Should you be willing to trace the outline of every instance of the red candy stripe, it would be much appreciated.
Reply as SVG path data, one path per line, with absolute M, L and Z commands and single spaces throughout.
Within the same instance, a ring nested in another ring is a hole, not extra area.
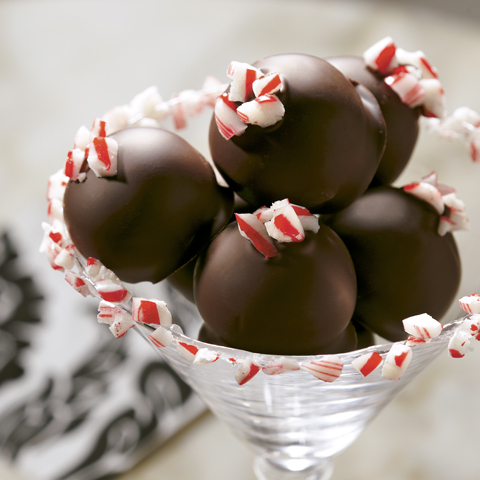
M 94 137 L 93 142 L 98 159 L 104 164 L 108 171 L 111 167 L 111 162 L 110 158 L 107 144 L 105 138 L 101 137 Z

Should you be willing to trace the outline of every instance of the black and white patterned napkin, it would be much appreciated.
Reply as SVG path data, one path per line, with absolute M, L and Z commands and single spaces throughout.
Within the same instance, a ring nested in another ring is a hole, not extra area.
M 132 331 L 119 340 L 115 339 L 104 325 L 99 325 L 96 320 L 98 301 L 83 298 L 64 281 L 62 273 L 54 272 L 38 249 L 42 235 L 40 224 L 41 215 L 32 211 L 0 234 L 0 455 L 9 458 L 26 477 L 42 480 L 97 480 L 111 478 L 131 467 L 203 411 L 205 407 L 192 391 L 160 357 L 153 347 Z

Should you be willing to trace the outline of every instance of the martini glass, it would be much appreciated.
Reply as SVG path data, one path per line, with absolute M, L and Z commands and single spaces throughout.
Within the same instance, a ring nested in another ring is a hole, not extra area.
M 254 470 L 258 480 L 328 480 L 333 472 L 333 457 L 350 445 L 381 410 L 391 401 L 446 348 L 455 330 L 463 320 L 459 319 L 445 326 L 439 336 L 427 343 L 414 346 L 412 361 L 400 380 L 394 381 L 383 378 L 380 367 L 365 379 L 350 363 L 364 353 L 376 351 L 384 358 L 393 345 L 387 343 L 339 355 L 344 365 L 342 375 L 332 383 L 326 383 L 301 370 L 268 376 L 261 371 L 241 387 L 234 378 L 240 362 L 253 358 L 262 366 L 280 357 L 202 343 L 185 336 L 176 324 L 171 329 L 175 341 L 167 347 L 156 349 L 159 353 L 199 395 L 215 415 L 227 424 L 235 434 L 246 442 L 255 453 Z M 202 321 L 194 305 L 167 286 L 164 293 L 172 310 L 189 330 L 195 325 L 199 326 Z M 197 365 L 184 355 L 180 342 L 192 345 L 199 349 L 206 348 L 219 354 L 219 360 L 205 365 Z M 146 324 L 138 324 L 136 330 L 147 339 L 154 329 Z M 285 357 L 298 363 L 320 359 L 321 356 L 293 356 Z

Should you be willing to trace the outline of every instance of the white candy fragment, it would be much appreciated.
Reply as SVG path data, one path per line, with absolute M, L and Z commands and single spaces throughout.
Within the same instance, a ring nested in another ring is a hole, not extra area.
M 86 126 L 82 125 L 77 132 L 74 139 L 74 148 L 77 148 L 83 151 L 85 151 L 87 147 L 91 142 L 93 138 L 91 132 Z
M 61 250 L 59 254 L 55 257 L 54 262 L 57 265 L 67 270 L 72 270 L 75 266 L 75 247 L 72 243 Z
M 416 337 L 424 339 L 431 339 L 437 337 L 441 332 L 443 327 L 440 323 L 429 315 L 425 313 L 413 316 L 412 316 L 403 320 L 403 325 L 406 332 Z
M 130 114 L 133 119 L 144 117 L 150 118 L 160 122 L 164 120 L 165 114 L 157 109 L 158 105 L 162 104 L 163 100 L 156 86 L 151 86 L 135 96 L 130 102 L 129 106 L 130 108 Z
M 443 199 L 441 194 L 439 190 L 434 186 L 429 183 L 423 182 L 416 182 L 405 186 L 403 188 L 404 191 L 430 204 L 440 215 L 444 212 L 445 208 Z
M 261 366 L 257 361 L 252 358 L 248 358 L 241 364 L 235 375 L 235 379 L 240 386 L 244 385 L 249 381 L 261 370 Z
M 254 215 L 264 224 L 272 219 L 273 215 L 273 210 L 274 209 L 263 206 L 253 212 L 253 216 Z
M 149 300 L 144 298 L 134 297 L 132 300 L 132 316 L 135 322 L 144 323 L 164 326 L 165 327 L 169 327 L 172 323 L 172 316 L 165 302 L 153 299 Z
M 476 293 L 467 296 L 463 296 L 459 301 L 460 307 L 466 312 L 472 314 L 480 314 L 480 295 Z
M 434 117 L 442 119 L 446 117 L 446 105 L 445 94 L 442 85 L 438 79 L 432 78 L 420 79 L 420 84 L 425 93 L 423 101 L 423 105 L 425 112 L 425 116 L 430 117 Z
M 401 48 L 397 48 L 395 53 L 397 61 L 399 65 L 410 65 L 414 67 L 419 70 L 421 74 L 421 78 L 426 79 L 430 79 L 437 78 L 438 76 L 436 69 L 429 63 L 422 51 L 410 52 L 406 51 Z
M 285 113 L 285 110 L 283 105 L 276 95 L 264 95 L 251 101 L 244 103 L 237 108 L 237 114 L 243 123 L 258 125 L 263 128 L 273 125 L 282 119 Z
M 99 303 L 97 318 L 97 322 L 111 325 L 113 324 L 115 315 L 115 309 L 117 308 L 114 304 L 101 300 Z
M 447 195 L 451 193 L 455 193 L 455 188 L 447 185 L 441 184 L 438 183 L 438 174 L 434 171 L 432 171 L 432 172 L 424 177 L 422 177 L 421 182 L 428 183 L 432 185 L 438 189 L 443 197 L 444 202 L 445 204 L 445 199 Z
M 52 224 L 55 220 L 63 222 L 63 202 L 57 198 L 53 198 L 48 202 L 48 206 L 47 213 L 48 219 Z
M 56 199 L 63 201 L 65 190 L 68 183 L 69 179 L 64 173 L 64 169 L 60 169 L 54 174 L 49 177 L 48 181 L 47 192 L 46 196 L 49 201 Z
M 268 234 L 264 224 L 253 214 L 235 214 L 240 234 L 247 239 L 251 241 L 254 247 L 267 258 L 271 258 L 277 256 L 278 252 L 274 246 Z
M 443 196 L 443 200 L 446 207 L 446 214 L 441 216 L 438 229 L 438 233 L 442 236 L 449 232 L 461 230 L 469 231 L 469 219 L 465 212 L 465 206 L 464 202 L 456 197 L 455 193 L 451 193 Z
M 161 348 L 165 347 L 171 344 L 174 340 L 172 332 L 160 326 L 155 330 L 155 331 L 148 336 L 148 338 L 156 347 Z
M 309 362 L 302 363 L 300 367 L 318 379 L 329 383 L 334 381 L 341 375 L 343 368 L 343 364 L 341 358 L 337 355 L 326 355 L 320 359 Z
M 218 360 L 220 356 L 218 353 L 211 350 L 207 348 L 203 348 L 198 350 L 193 361 L 193 364 L 201 366 L 204 365 L 208 364 L 213 363 Z
M 292 204 L 292 206 L 300 221 L 304 230 L 307 231 L 312 231 L 315 233 L 319 232 L 320 227 L 319 223 L 318 218 L 314 215 L 307 209 L 304 207 Z
M 85 297 L 91 294 L 87 284 L 85 282 L 79 275 L 71 271 L 65 271 L 65 280 L 78 292 Z
M 279 208 L 273 208 L 273 212 L 272 219 L 264 224 L 269 236 L 280 242 L 302 242 L 305 238 L 305 233 L 302 224 L 293 207 L 289 204 L 288 204 Z
M 203 91 L 205 105 L 209 106 L 214 107 L 217 97 L 221 95 L 226 89 L 227 85 L 222 82 L 217 78 L 211 75 L 207 75 L 202 86 L 202 93 Z
M 465 319 L 460 327 L 461 329 L 473 337 L 480 342 L 480 314 L 472 314 L 469 318 Z
M 236 112 L 237 108 L 235 104 L 228 99 L 228 94 L 225 93 L 217 98 L 215 106 L 215 120 L 220 133 L 226 140 L 230 139 L 233 135 L 239 136 L 243 134 L 247 127 L 247 126 L 239 117 Z
M 245 102 L 249 100 L 253 93 L 253 83 L 264 75 L 261 71 L 246 63 L 232 61 L 229 66 L 227 72 L 227 76 L 232 79 L 228 96 L 229 100 L 233 102 Z
M 291 359 L 286 357 L 281 357 L 276 359 L 275 359 L 263 366 L 262 369 L 263 373 L 270 375 L 277 375 L 282 374 L 288 372 L 300 370 L 298 363 Z
M 352 366 L 360 373 L 365 377 L 369 375 L 378 368 L 382 361 L 381 355 L 376 352 L 371 352 L 361 356 L 357 358 L 352 361 Z
M 197 353 L 199 349 L 194 345 L 181 341 L 177 341 L 177 344 L 181 353 L 185 358 L 191 362 L 193 362 Z
M 253 87 L 253 91 L 256 97 L 260 97 L 264 95 L 271 95 L 277 92 L 281 89 L 282 85 L 282 81 L 280 76 L 277 72 L 273 72 L 254 81 L 252 87 Z
M 449 355 L 453 358 L 461 358 L 465 356 L 469 349 L 471 336 L 468 332 L 465 331 L 461 328 L 457 328 L 454 334 L 450 340 L 448 345 L 448 349 Z
M 102 118 L 106 124 L 106 134 L 110 135 L 116 132 L 129 126 L 131 120 L 133 116 L 133 112 L 129 105 L 123 105 L 112 108 L 105 113 Z
M 386 37 L 381 40 L 365 51 L 363 55 L 366 65 L 372 69 L 384 74 L 390 73 L 397 65 L 397 61 L 395 56 L 396 48 L 394 41 L 391 37 Z
M 385 83 L 392 88 L 392 89 L 400 98 L 402 102 L 413 108 L 419 106 L 423 103 L 425 96 L 425 90 L 415 74 L 411 73 L 404 67 L 396 67 L 392 74 L 384 79 Z
M 402 377 L 410 362 L 412 357 L 412 351 L 409 346 L 396 343 L 392 346 L 386 357 L 382 370 L 382 376 L 390 380 L 398 380 Z
M 112 325 L 109 328 L 113 335 L 117 338 L 124 336 L 129 329 L 135 326 L 135 322 L 132 319 L 131 315 L 127 312 L 120 308 L 116 308 Z
M 87 160 L 90 167 L 98 177 L 102 177 L 115 176 L 117 173 L 117 165 L 118 143 L 113 138 L 95 137 L 88 148 L 88 155 Z

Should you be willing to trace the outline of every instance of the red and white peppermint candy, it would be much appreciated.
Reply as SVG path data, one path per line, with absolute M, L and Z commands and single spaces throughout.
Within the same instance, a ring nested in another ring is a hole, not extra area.
M 441 217 L 439 222 L 438 233 L 442 236 L 449 232 L 454 231 L 460 231 L 458 230 L 468 231 L 470 223 L 468 218 L 465 212 L 460 211 L 450 210 L 448 215 Z
M 115 176 L 117 173 L 117 165 L 118 143 L 112 138 L 107 138 L 96 136 L 88 148 L 88 155 L 87 160 L 90 167 L 98 177 L 102 177 Z
M 459 328 L 460 328 L 467 333 L 473 337 L 480 342 L 480 314 L 474 314 L 469 318 L 465 319 Z
M 48 182 L 46 196 L 49 201 L 56 199 L 63 201 L 65 190 L 68 183 L 69 179 L 65 174 L 63 168 L 54 174 L 49 177 Z
M 443 119 L 446 115 L 446 104 L 445 93 L 439 80 L 433 78 L 431 79 L 421 79 L 420 83 L 425 93 L 423 101 L 424 115 L 427 117 L 433 117 Z
M 98 260 L 90 256 L 87 260 L 85 269 L 88 276 L 93 280 L 95 280 L 98 276 L 100 272 L 102 267 L 104 267 L 105 268 L 102 263 Z
M 434 186 L 429 183 L 423 182 L 414 182 L 403 187 L 404 191 L 428 203 L 440 214 L 444 213 L 445 207 L 443 198 L 439 190 Z
M 436 70 L 430 63 L 426 58 L 425 54 L 421 51 L 411 52 L 406 51 L 401 48 L 397 48 L 395 54 L 397 61 L 399 65 L 409 65 L 413 66 L 418 69 L 423 79 L 435 79 L 439 77 Z
M 392 346 L 386 357 L 382 370 L 382 376 L 390 380 L 398 380 L 402 377 L 412 358 L 412 351 L 409 346 L 397 343 Z
M 371 352 L 365 354 L 358 357 L 352 361 L 352 366 L 360 373 L 365 377 L 369 375 L 378 368 L 382 361 L 381 355 L 376 352 Z
M 472 295 L 462 297 L 459 301 L 460 307 L 466 312 L 472 314 L 480 314 L 480 295 L 476 293 L 470 294 Z
M 204 97 L 204 104 L 210 106 L 214 108 L 217 97 L 223 93 L 227 87 L 227 85 L 217 78 L 211 75 L 207 75 L 202 86 L 202 90 Z
M 307 231 L 312 231 L 315 233 L 319 232 L 320 227 L 319 223 L 318 218 L 314 215 L 307 209 L 304 207 L 292 204 L 292 207 L 297 215 L 301 223 L 304 230 Z
M 195 358 L 195 356 L 197 353 L 199 349 L 195 345 L 182 341 L 177 341 L 177 344 L 182 355 L 188 360 L 192 362 Z
M 285 357 L 281 357 L 271 361 L 263 366 L 262 369 L 263 373 L 270 375 L 277 375 L 282 374 L 287 372 L 296 371 L 300 370 L 300 367 L 297 362 L 289 358 Z
M 171 331 L 159 326 L 155 331 L 148 336 L 148 338 L 156 347 L 161 348 L 166 347 L 171 344 L 175 340 Z
M 60 252 L 55 258 L 54 263 L 59 266 L 67 270 L 72 270 L 75 266 L 75 245 L 71 244 L 63 248 Z
M 253 214 L 235 214 L 240 234 L 244 237 L 251 241 L 254 247 L 267 258 L 277 257 L 278 253 L 272 242 L 263 223 Z
M 425 96 L 425 90 L 416 75 L 408 71 L 407 67 L 397 67 L 393 70 L 392 74 L 384 79 L 385 83 L 399 96 L 402 102 L 413 108 L 419 106 L 424 102 Z
M 118 303 L 127 302 L 131 298 L 132 294 L 123 286 L 122 282 L 113 280 L 109 278 L 101 278 L 96 281 L 96 285 L 98 292 L 99 296 L 104 300 L 108 302 L 114 303 Z
M 193 361 L 193 364 L 201 366 L 204 365 L 216 362 L 220 357 L 218 353 L 211 350 L 207 348 L 202 348 L 197 351 L 197 352 Z
M 403 325 L 406 332 L 416 337 L 424 339 L 431 339 L 437 337 L 441 332 L 443 328 L 441 324 L 436 320 L 429 315 L 425 313 L 409 317 L 403 320 Z
M 157 106 L 164 102 L 156 86 L 150 86 L 132 99 L 129 104 L 130 110 L 130 115 L 135 119 L 139 117 L 147 117 L 160 122 L 165 118 L 164 112 L 157 111 Z
M 448 349 L 449 355 L 453 358 L 463 358 L 468 352 L 470 347 L 470 343 L 471 335 L 467 332 L 458 327 L 454 334 L 450 340 L 448 345 Z
M 240 386 L 244 385 L 248 382 L 261 370 L 261 366 L 257 361 L 252 358 L 247 358 L 240 366 L 235 375 L 235 379 Z
M 318 379 L 329 383 L 334 381 L 341 375 L 343 368 L 343 363 L 341 359 L 338 355 L 326 355 L 320 359 L 300 364 L 301 369 L 306 371 Z
M 84 181 L 86 177 L 86 173 L 80 173 L 81 168 L 85 159 L 85 152 L 79 148 L 75 148 L 68 152 L 64 170 L 65 175 L 72 180 Z
M 237 108 L 237 114 L 242 122 L 257 125 L 263 128 L 273 125 L 282 119 L 285 113 L 285 110 L 283 105 L 276 95 L 264 95 L 251 101 L 244 103 Z
M 60 200 L 56 198 L 52 198 L 48 203 L 47 214 L 48 220 L 52 223 L 56 220 L 63 222 L 64 221 L 63 212 L 63 202 Z
M 151 300 L 137 297 L 132 298 L 132 316 L 135 322 L 153 324 L 168 327 L 172 324 L 172 316 L 167 307 L 167 304 L 163 301 L 152 299 Z
M 256 97 L 260 97 L 264 95 L 271 95 L 277 92 L 281 89 L 282 85 L 282 81 L 280 75 L 276 72 L 272 72 L 254 81 L 252 87 L 254 93 Z
M 386 37 L 381 40 L 365 51 L 363 55 L 366 65 L 372 69 L 384 74 L 390 73 L 397 65 L 397 61 L 395 56 L 396 50 L 396 45 L 391 37 Z
M 91 129 L 91 138 L 99 137 L 104 138 L 102 137 L 106 137 L 106 123 L 103 119 L 96 117 L 93 122 Z
M 91 142 L 93 138 L 91 130 L 89 130 L 86 126 L 82 125 L 77 132 L 74 139 L 74 149 L 78 148 L 79 149 L 83 151 L 85 151 Z
M 79 275 L 71 271 L 65 271 L 65 280 L 78 292 L 85 297 L 91 294 L 87 284 Z
M 280 242 L 302 242 L 305 238 L 305 233 L 301 222 L 292 205 L 289 204 L 282 207 L 274 209 L 272 219 L 264 224 L 269 236 Z
M 247 125 L 241 120 L 237 114 L 237 107 L 235 103 L 229 100 L 227 92 L 217 98 L 215 106 L 215 121 L 220 133 L 226 140 L 230 139 L 233 135 L 240 136 L 245 132 Z
M 438 183 L 438 174 L 434 171 L 431 172 L 431 173 L 423 177 L 422 176 L 421 182 L 428 183 L 437 188 L 443 197 L 444 202 L 445 204 L 445 197 L 451 193 L 455 193 L 456 189 L 453 187 L 447 185 L 441 184 Z
M 127 312 L 120 308 L 116 308 L 112 325 L 109 328 L 113 335 L 117 338 L 124 336 L 129 329 L 135 326 L 135 322 L 132 319 L 131 315 Z
M 102 118 L 106 124 L 106 132 L 108 136 L 116 132 L 129 126 L 131 120 L 134 115 L 132 110 L 129 105 L 123 105 L 121 106 L 117 106 L 110 109 L 104 114 Z
M 249 64 L 240 62 L 232 61 L 229 66 L 227 72 L 227 76 L 232 79 L 228 96 L 229 100 L 233 102 L 247 102 L 253 94 L 253 83 L 258 79 L 264 76 L 262 72 Z
M 99 303 L 97 318 L 97 322 L 111 325 L 113 324 L 115 315 L 116 305 L 110 303 L 103 300 L 102 299 Z
M 272 209 L 265 206 L 263 206 L 254 211 L 253 214 L 254 215 L 264 224 L 268 221 L 270 221 L 273 215 L 273 211 Z

